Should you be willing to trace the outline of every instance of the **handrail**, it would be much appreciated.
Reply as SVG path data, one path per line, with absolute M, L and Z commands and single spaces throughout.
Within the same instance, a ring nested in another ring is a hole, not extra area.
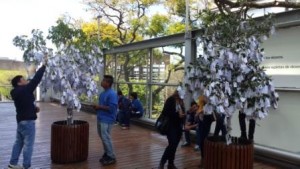
M 257 156 L 266 157 L 270 160 L 271 160 L 278 163 L 278 162 L 282 164 L 287 164 L 296 166 L 300 166 L 300 154 L 298 155 L 294 153 L 289 152 L 268 147 L 256 144 L 254 145 L 255 153 Z

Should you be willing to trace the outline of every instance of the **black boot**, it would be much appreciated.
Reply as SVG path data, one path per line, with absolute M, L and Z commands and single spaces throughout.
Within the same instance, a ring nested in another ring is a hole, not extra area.
M 160 161 L 158 168 L 159 169 L 164 169 L 165 162 Z
M 240 111 L 239 112 L 239 121 L 241 133 L 240 139 L 243 140 L 247 140 L 246 127 L 246 120 L 245 122 L 246 115 Z
M 249 133 L 248 137 L 249 141 L 253 142 L 254 135 L 255 129 L 255 120 L 251 119 L 250 121 L 249 119 L 249 130 L 248 135 Z
M 168 164 L 168 169 L 179 169 L 173 164 L 175 163 L 170 163 L 172 164 Z

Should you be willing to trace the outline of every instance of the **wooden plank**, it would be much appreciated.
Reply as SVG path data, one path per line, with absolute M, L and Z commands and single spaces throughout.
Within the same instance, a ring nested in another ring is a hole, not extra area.
M 102 143 L 97 133 L 96 124 L 96 115 L 83 112 L 74 112 L 74 119 L 88 121 L 89 123 L 89 146 L 88 159 L 84 162 L 68 164 L 55 164 L 51 162 L 50 154 L 51 150 L 51 126 L 53 122 L 58 121 L 65 120 L 66 116 L 66 108 L 54 103 L 38 103 L 41 109 L 41 110 L 36 121 L 36 138 L 32 160 L 32 168 L 55 169 L 94 169 L 98 168 L 113 169 L 146 169 L 157 168 L 161 157 L 167 144 L 167 139 L 163 136 L 155 132 L 138 126 L 131 125 L 130 130 L 123 130 L 118 126 L 114 126 L 112 131 L 113 145 L 116 153 L 117 163 L 113 165 L 104 167 L 98 162 L 103 153 Z M 0 103 L 0 129 L 1 133 L 0 140 L 0 169 L 7 168 L 15 136 L 16 129 L 15 110 L 13 103 Z M 198 169 L 200 164 L 200 153 L 193 150 L 193 146 L 185 148 L 179 146 L 176 153 L 175 164 L 179 169 Z M 277 167 L 259 162 L 254 164 L 254 169 L 274 169 Z M 23 160 L 22 155 L 20 157 L 19 164 L 21 164 Z M 230 155 L 228 158 L 232 158 Z

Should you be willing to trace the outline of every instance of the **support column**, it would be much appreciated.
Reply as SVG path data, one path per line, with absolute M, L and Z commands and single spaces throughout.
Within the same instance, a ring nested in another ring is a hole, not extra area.
M 185 60 L 184 65 L 185 63 L 184 71 L 185 71 L 184 75 L 183 82 L 187 72 L 188 72 L 188 68 L 189 64 L 193 62 L 195 59 L 196 47 L 195 42 L 191 39 L 193 39 L 193 36 L 190 27 L 190 22 L 189 24 L 190 19 L 189 14 L 190 13 L 189 8 L 189 0 L 187 0 L 185 1 L 186 5 L 186 9 L 185 28 Z M 192 97 L 192 93 L 190 92 L 186 92 L 184 102 L 184 104 L 187 111 L 190 107 L 190 104 L 193 98 Z M 184 88 L 186 89 L 185 85 Z M 189 90 L 184 90 L 187 91 Z
M 113 55 L 114 59 L 114 65 L 115 63 L 114 68 L 114 82 L 115 80 L 114 85 L 114 89 L 117 90 L 117 54 L 115 54 Z
M 148 91 L 149 91 L 148 94 L 148 100 L 147 98 L 148 102 L 147 105 L 148 107 L 149 115 L 148 119 L 149 117 L 151 120 L 152 114 L 152 107 L 153 103 L 152 92 L 152 82 L 153 66 L 153 52 L 152 48 L 149 48 L 148 51 L 148 57 L 150 62 L 149 65 L 149 74 L 147 83 Z
M 185 53 L 184 72 L 183 83 L 185 78 L 187 71 L 188 73 L 188 68 L 189 64 L 193 61 L 195 56 L 194 55 L 195 52 L 193 50 L 194 46 L 192 40 L 192 36 L 191 31 L 187 31 L 185 35 Z M 187 111 L 190 107 L 190 104 L 192 100 L 192 93 L 190 92 L 186 92 L 189 90 L 184 90 L 186 91 L 185 95 L 184 104 Z M 185 85 L 184 88 L 186 89 Z
M 106 59 L 106 54 L 103 54 L 102 66 L 101 70 L 102 69 L 100 72 L 99 77 L 99 83 L 97 85 L 99 93 L 103 91 L 105 90 L 101 87 L 101 84 L 100 86 L 102 79 L 103 81 L 103 77 L 105 74 L 106 61 L 105 57 Z

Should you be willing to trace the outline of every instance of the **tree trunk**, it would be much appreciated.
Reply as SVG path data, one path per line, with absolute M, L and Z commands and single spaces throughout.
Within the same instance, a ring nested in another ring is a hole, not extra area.
M 67 108 L 67 125 L 72 125 L 73 123 L 73 108 Z

